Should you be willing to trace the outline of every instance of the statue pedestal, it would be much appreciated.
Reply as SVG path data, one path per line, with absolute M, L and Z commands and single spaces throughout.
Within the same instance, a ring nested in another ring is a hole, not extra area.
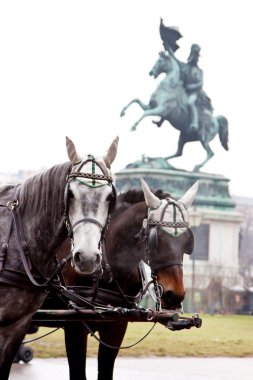
M 226 209 L 230 210 L 234 208 L 235 204 L 230 196 L 228 187 L 229 179 L 228 179 L 221 175 L 196 172 L 190 172 L 182 170 L 173 170 L 150 168 L 126 168 L 117 173 L 116 174 L 116 186 L 119 191 L 125 191 L 131 188 L 141 188 L 140 179 L 142 177 L 146 180 L 150 188 L 156 190 L 161 189 L 165 192 L 167 192 L 177 199 L 181 197 L 190 187 L 194 183 L 198 180 L 200 181 L 199 188 L 194 204 L 197 208 L 198 206 L 219 209 Z
M 143 177 L 152 190 L 156 190 L 161 189 L 177 199 L 179 199 L 190 187 L 195 181 L 199 180 L 199 189 L 193 205 L 189 211 L 189 218 L 196 212 L 200 214 L 200 221 L 198 226 L 194 225 L 194 219 L 190 220 L 195 237 L 195 246 L 193 254 L 190 256 L 185 255 L 184 260 L 184 280 L 187 291 L 188 299 L 188 307 L 190 303 L 189 298 L 193 299 L 195 293 L 201 292 L 209 286 L 213 281 L 220 282 L 222 289 L 229 289 L 238 284 L 242 284 L 242 278 L 239 274 L 239 239 L 240 225 L 242 221 L 242 214 L 235 210 L 235 205 L 229 193 L 229 179 L 221 175 L 196 172 L 189 172 L 181 170 L 174 170 L 150 168 L 128 168 L 116 173 L 116 186 L 119 192 L 127 191 L 132 188 L 141 188 L 140 177 Z M 194 307 L 186 309 L 193 311 Z

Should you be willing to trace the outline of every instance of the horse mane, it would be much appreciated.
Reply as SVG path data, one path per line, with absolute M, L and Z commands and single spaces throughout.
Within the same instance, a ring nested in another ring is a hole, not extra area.
M 117 202 L 117 212 L 121 212 L 133 205 L 145 201 L 144 196 L 144 194 L 142 190 L 136 189 L 135 188 L 127 191 L 118 195 Z M 168 197 L 172 198 L 170 194 L 163 192 L 163 190 L 159 189 L 157 190 L 152 190 L 153 193 L 160 199 L 164 199 Z
M 67 163 L 56 165 L 49 169 L 35 175 L 29 178 L 21 185 L 20 200 L 20 209 L 25 211 L 27 215 L 32 214 L 40 215 L 41 219 L 46 214 L 51 216 L 47 220 L 53 224 L 63 216 L 64 206 L 64 192 L 66 181 L 66 177 L 69 173 L 71 169 L 71 163 L 67 161 Z
M 119 202 L 126 202 L 132 204 L 136 204 L 136 203 L 144 201 L 144 194 L 142 190 L 136 189 L 131 189 L 123 193 L 119 194 L 118 199 Z M 150 190 L 160 199 L 164 199 L 172 196 L 169 194 L 162 191 L 164 190 L 159 189 L 157 190 Z

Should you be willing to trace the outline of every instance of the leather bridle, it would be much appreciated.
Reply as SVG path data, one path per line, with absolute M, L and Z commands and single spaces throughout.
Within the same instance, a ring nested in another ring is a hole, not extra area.
M 158 259 L 155 254 L 158 246 L 158 228 L 160 228 L 164 233 L 168 233 L 162 228 L 171 228 L 174 230 L 173 237 L 179 236 L 177 233 L 177 229 L 186 229 L 183 233 L 189 230 L 192 239 L 194 238 L 193 234 L 187 221 L 185 221 L 184 213 L 182 209 L 184 206 L 183 204 L 170 198 L 166 198 L 166 203 L 163 209 L 159 220 L 155 220 L 147 218 L 143 220 L 143 224 L 140 232 L 137 236 L 145 245 L 145 259 L 146 263 L 150 266 L 151 272 L 152 281 L 154 285 L 154 289 L 156 296 L 156 306 L 157 310 L 161 310 L 161 298 L 163 290 L 157 281 L 157 278 L 156 274 L 157 270 L 171 266 L 183 266 L 182 252 L 177 252 L 181 257 L 177 259 L 170 259 L 164 260 L 164 258 L 161 260 Z M 165 212 L 169 205 L 173 205 L 172 206 L 174 210 L 173 215 L 173 221 L 164 221 Z M 179 222 L 175 219 L 177 214 L 176 210 L 179 210 L 183 220 Z M 183 252 L 184 253 L 191 254 L 191 252 Z
M 117 196 L 115 187 L 113 183 L 113 178 L 107 174 L 103 166 L 99 162 L 95 160 L 94 156 L 89 155 L 88 159 L 78 162 L 73 166 L 80 164 L 76 170 L 70 172 L 66 179 L 66 185 L 64 195 L 64 221 L 68 232 L 68 236 L 73 240 L 73 231 L 75 227 L 81 223 L 92 223 L 96 225 L 100 228 L 101 232 L 101 238 L 99 244 L 99 248 L 104 238 L 105 232 L 110 220 L 110 216 L 113 211 L 115 207 L 116 201 Z M 69 194 L 70 182 L 78 178 L 84 178 L 92 180 L 91 188 L 96 188 L 96 181 L 107 181 L 107 183 L 112 189 L 112 194 L 113 196 L 109 206 L 107 219 L 105 225 L 102 225 L 100 222 L 93 218 L 83 218 L 71 224 L 69 216 Z M 85 164 L 89 163 L 90 161 L 92 165 L 92 173 L 85 173 L 81 172 L 81 170 Z M 103 174 L 95 174 L 95 168 L 97 166 L 99 167 Z
M 174 231 L 173 236 L 176 237 L 178 236 L 177 228 L 183 228 L 191 231 L 189 224 L 185 219 L 182 207 L 185 207 L 181 203 L 170 198 L 166 198 L 166 203 L 163 209 L 159 220 L 155 220 L 147 218 L 143 222 L 143 232 L 145 244 L 146 259 L 151 268 L 153 272 L 163 267 L 173 266 L 175 265 L 182 266 L 183 262 L 182 258 L 178 259 L 170 259 L 159 261 L 156 257 L 154 252 L 158 246 L 158 227 L 165 233 L 167 232 L 162 228 L 172 228 Z M 173 221 L 164 221 L 165 213 L 169 205 L 172 205 L 174 211 L 173 214 Z M 176 210 L 179 210 L 183 220 L 178 222 L 176 218 L 177 213 Z M 181 255 L 181 251 L 179 254 Z

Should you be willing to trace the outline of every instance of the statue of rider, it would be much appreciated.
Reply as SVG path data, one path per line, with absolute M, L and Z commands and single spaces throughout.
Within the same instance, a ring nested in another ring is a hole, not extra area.
M 213 108 L 211 100 L 202 88 L 203 86 L 203 71 L 199 68 L 198 63 L 200 52 L 200 46 L 196 44 L 192 44 L 190 54 L 186 63 L 180 61 L 176 58 L 174 53 L 179 47 L 176 41 L 182 37 L 182 36 L 176 27 L 167 27 L 163 24 L 163 20 L 161 18 L 160 29 L 160 34 L 165 50 L 178 61 L 181 71 L 181 75 L 185 90 L 188 96 L 187 103 L 190 113 L 190 124 L 189 128 L 192 132 L 198 130 L 201 123 L 199 116 L 198 109 L 204 110 L 207 112 L 213 113 Z M 162 117 L 159 121 L 153 121 L 153 123 L 160 127 L 166 119 Z
M 192 44 L 191 51 L 186 64 L 182 66 L 182 78 L 186 92 L 188 96 L 188 104 L 190 112 L 190 127 L 193 131 L 198 129 L 198 112 L 196 102 L 199 96 L 202 91 L 203 83 L 203 71 L 199 68 L 198 63 L 200 52 L 200 46 L 196 44 Z

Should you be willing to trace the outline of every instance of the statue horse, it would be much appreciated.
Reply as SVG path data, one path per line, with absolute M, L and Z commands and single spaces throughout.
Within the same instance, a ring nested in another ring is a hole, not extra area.
M 223 116 L 213 116 L 211 111 L 198 99 L 197 101 L 198 117 L 198 129 L 190 129 L 191 113 L 187 103 L 187 96 L 181 78 L 181 68 L 184 63 L 177 60 L 174 55 L 161 52 L 157 61 L 151 70 L 149 74 L 156 78 L 162 73 L 166 74 L 165 78 L 161 81 L 156 90 L 151 96 L 149 104 L 145 104 L 138 99 L 134 99 L 120 112 L 123 117 L 129 106 L 135 103 L 139 105 L 145 112 L 130 130 L 135 131 L 139 123 L 147 116 L 161 116 L 160 122 L 154 122 L 159 128 L 164 120 L 168 120 L 173 127 L 180 131 L 180 133 L 177 150 L 175 154 L 165 157 L 166 160 L 183 155 L 183 147 L 187 142 L 200 141 L 206 152 L 206 157 L 204 161 L 194 167 L 194 171 L 199 171 L 210 159 L 214 154 L 209 144 L 217 134 L 224 149 L 228 151 L 228 120 Z
M 116 208 L 112 215 L 110 225 L 106 234 L 104 254 L 104 275 L 100 280 L 94 297 L 93 293 L 94 283 L 85 276 L 78 276 L 69 265 L 63 272 L 65 283 L 77 292 L 85 297 L 89 296 L 97 304 L 134 308 L 140 300 L 143 294 L 142 279 L 140 273 L 139 265 L 142 260 L 149 264 L 152 272 L 152 276 L 157 283 L 161 297 L 161 308 L 171 310 L 180 308 L 185 295 L 183 280 L 183 253 L 191 254 L 194 243 L 193 235 L 189 226 L 187 209 L 191 206 L 197 191 L 198 183 L 194 184 L 178 202 L 160 191 L 153 194 L 144 180 L 142 180 L 144 195 L 142 191 L 131 190 L 118 196 Z M 121 321 L 119 322 L 71 322 L 64 324 L 66 349 L 69 363 L 70 380 L 86 380 L 85 368 L 86 364 L 87 337 L 89 333 L 99 331 L 100 341 L 98 355 L 98 380 L 112 380 L 115 360 L 127 328 L 127 322 Z M 62 259 L 68 253 L 68 241 L 58 251 L 58 257 Z M 46 299 L 45 309 L 50 309 L 50 300 Z M 56 306 L 54 300 L 52 306 Z M 108 275 L 108 265 L 110 269 Z
M 79 274 L 89 274 L 101 271 L 101 245 L 108 222 L 110 208 L 115 201 L 115 191 L 113 185 L 110 167 L 117 153 L 118 137 L 114 140 L 104 157 L 86 156 L 82 158 L 77 154 L 75 146 L 71 140 L 67 138 L 66 143 L 68 155 L 71 162 L 57 165 L 26 180 L 23 184 L 14 186 L 2 186 L 0 190 L 0 210 L 1 214 L 0 225 L 1 247 L 0 258 L 0 380 L 8 380 L 11 364 L 30 323 L 32 316 L 42 304 L 48 293 L 53 287 L 57 287 L 57 277 L 62 267 L 56 267 L 54 251 L 68 236 L 71 238 L 72 264 L 75 271 Z

